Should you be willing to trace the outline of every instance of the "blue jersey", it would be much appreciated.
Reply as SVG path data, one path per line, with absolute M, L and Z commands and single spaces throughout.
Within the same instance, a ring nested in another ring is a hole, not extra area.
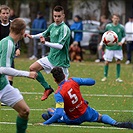
M 74 120 L 80 118 L 85 113 L 88 108 L 88 106 L 84 100 L 80 92 L 80 87 L 81 85 L 85 85 L 90 86 L 95 84 L 95 80 L 88 78 L 70 78 L 70 79 L 66 81 L 62 81 L 59 85 L 57 90 L 54 95 L 56 103 L 56 110 L 54 114 L 50 119 L 43 123 L 46 124 L 50 124 L 57 121 L 60 117 L 64 116 L 64 110 L 66 116 L 69 117 L 70 120 Z

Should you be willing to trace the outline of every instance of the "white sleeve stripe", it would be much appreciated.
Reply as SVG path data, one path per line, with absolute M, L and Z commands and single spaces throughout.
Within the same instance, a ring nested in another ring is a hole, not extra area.
M 10 39 L 8 42 L 7 52 L 8 52 L 6 56 L 6 66 L 9 67 L 11 66 L 11 58 L 10 58 L 13 51 L 12 51 L 14 43 L 13 45 L 13 43 Z
M 64 35 L 62 39 L 58 41 L 60 42 L 66 37 L 67 33 L 67 28 L 64 24 Z

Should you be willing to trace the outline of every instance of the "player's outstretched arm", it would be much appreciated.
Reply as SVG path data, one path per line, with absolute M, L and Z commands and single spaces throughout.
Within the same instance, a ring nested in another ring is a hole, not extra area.
M 22 77 L 26 77 L 34 79 L 36 79 L 37 75 L 37 73 L 32 71 L 32 72 L 25 71 L 21 70 L 17 70 L 9 67 L 0 67 L 0 74 L 10 75 L 11 76 Z
M 36 79 L 36 78 L 38 74 L 36 72 L 32 71 L 33 72 L 28 72 L 30 73 L 28 77 L 32 79 Z
M 63 45 L 58 43 L 52 43 L 47 41 L 46 40 L 44 45 L 46 45 L 46 46 L 54 48 L 59 49 L 61 50 L 63 47 Z
M 25 32 L 24 37 L 28 37 L 28 38 L 32 39 L 32 36 L 30 34 L 26 33 Z
M 27 33 L 26 34 L 25 32 L 24 37 L 27 37 L 31 39 L 34 38 L 39 39 L 42 35 L 44 33 L 40 33 L 35 35 L 31 35 Z
M 80 85 L 82 85 L 91 86 L 95 84 L 95 80 L 91 78 L 83 78 L 73 77 L 72 79 Z
M 45 125 L 48 125 L 58 121 L 63 115 L 64 113 L 63 114 L 64 109 L 62 108 L 56 108 L 56 109 L 53 116 L 46 121 L 42 123 Z

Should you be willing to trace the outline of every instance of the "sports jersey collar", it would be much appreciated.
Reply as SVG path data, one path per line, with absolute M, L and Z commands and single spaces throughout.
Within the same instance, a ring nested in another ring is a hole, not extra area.
M 65 78 L 60 84 L 59 82 L 59 86 L 60 86 L 66 82 Z
M 2 26 L 8 26 L 9 24 L 9 22 L 6 24 L 1 23 Z
M 60 25 L 65 22 L 63 20 L 61 23 L 57 25 L 56 23 L 53 25 L 58 26 Z
M 116 25 L 115 26 L 112 22 L 112 24 L 114 27 L 119 25 L 119 23 Z

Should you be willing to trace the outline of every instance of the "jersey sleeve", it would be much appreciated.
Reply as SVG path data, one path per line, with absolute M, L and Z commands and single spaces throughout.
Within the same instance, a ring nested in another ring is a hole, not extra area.
M 70 29 L 65 25 L 64 24 L 60 30 L 60 34 L 59 38 L 58 43 L 63 45 L 69 40 L 70 36 Z
M 63 116 L 64 112 L 64 109 L 61 108 L 57 108 L 56 111 L 55 111 L 53 116 L 42 124 L 47 124 L 45 125 L 50 124 L 51 124 L 58 121 L 58 119 L 59 119 Z
M 52 24 L 46 29 L 48 30 L 46 30 L 41 34 L 45 37 L 49 37 L 50 35 L 50 30 L 52 26 Z
M 73 80 L 79 84 L 81 86 L 82 85 L 91 86 L 95 84 L 95 80 L 91 78 L 83 78 L 73 77 L 72 80 Z
M 45 44 L 46 46 L 58 49 L 62 49 L 63 47 L 63 45 L 56 43 L 51 43 L 46 41 Z
M 56 109 L 53 116 L 49 119 L 42 124 L 51 124 L 58 121 L 58 119 L 60 119 L 64 114 L 64 101 L 62 97 L 62 96 L 58 93 L 54 95 L 56 103 Z
M 27 71 L 17 70 L 13 68 L 9 67 L 0 67 L 0 74 L 9 75 L 11 76 L 15 76 L 18 77 L 16 76 L 20 77 L 18 76 L 23 77 L 29 77 L 30 73 Z
M 56 104 L 56 108 L 64 108 L 64 100 L 60 93 L 58 93 L 54 95 L 55 100 Z
M 1 56 L 0 65 L 4 67 L 10 67 L 15 53 L 14 54 L 15 50 L 15 46 L 12 41 L 8 40 L 2 40 L 1 45 L 2 50 L 1 48 L 2 53 L 1 51 Z

